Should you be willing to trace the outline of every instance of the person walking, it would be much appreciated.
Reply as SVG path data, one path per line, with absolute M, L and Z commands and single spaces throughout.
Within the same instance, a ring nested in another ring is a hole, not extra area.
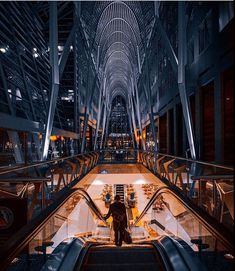
M 113 227 L 115 235 L 115 245 L 117 246 L 121 246 L 124 238 L 125 229 L 127 228 L 127 221 L 126 208 L 124 204 L 120 201 L 120 196 L 118 195 L 117 194 L 114 198 L 114 203 L 111 204 L 109 208 L 108 214 L 104 217 L 105 220 L 112 216 L 113 220 Z

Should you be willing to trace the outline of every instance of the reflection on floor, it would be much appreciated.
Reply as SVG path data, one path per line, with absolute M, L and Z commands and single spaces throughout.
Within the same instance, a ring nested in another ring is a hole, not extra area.
M 127 212 L 130 224 L 132 224 L 142 211 L 157 188 L 163 186 L 163 183 L 155 176 L 145 169 L 140 165 L 104 165 L 98 166 L 76 186 L 85 188 L 104 216 L 108 211 L 109 204 L 105 200 L 108 192 L 110 201 L 114 198 L 115 185 L 124 185 L 125 202 L 127 206 Z M 194 237 L 203 236 L 207 235 L 206 230 L 199 226 L 197 222 L 172 196 L 164 194 L 153 206 L 144 217 L 137 227 L 132 228 L 132 235 L 133 241 L 137 241 L 155 238 L 160 235 L 167 234 L 182 238 L 196 251 L 196 247 L 189 241 Z M 83 199 L 78 198 L 68 203 L 68 209 L 60 213 L 61 218 L 59 222 L 54 221 L 54 226 L 57 222 L 57 229 L 52 239 L 53 243 L 51 247 L 46 250 L 50 253 L 63 239 L 75 236 L 89 236 L 91 240 L 100 240 L 103 242 L 109 242 L 113 240 L 113 235 L 111 229 L 106 227 L 103 223 L 96 218 Z M 132 192 L 133 194 L 134 205 L 128 206 L 126 199 L 130 198 Z M 112 226 L 112 221 L 109 217 L 108 223 Z

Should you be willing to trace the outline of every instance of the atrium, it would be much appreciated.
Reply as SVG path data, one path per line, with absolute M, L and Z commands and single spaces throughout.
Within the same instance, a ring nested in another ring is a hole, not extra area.
M 181 271 L 200 270 L 231 271 L 234 266 L 234 246 L 233 242 L 234 226 L 234 1 L 84 1 L 0 1 L 0 270 L 14 271 L 111 270 L 170 270 Z M 125 206 L 127 221 L 126 234 L 132 238 L 131 243 L 124 239 L 121 247 L 115 246 L 114 218 L 105 218 L 117 195 Z

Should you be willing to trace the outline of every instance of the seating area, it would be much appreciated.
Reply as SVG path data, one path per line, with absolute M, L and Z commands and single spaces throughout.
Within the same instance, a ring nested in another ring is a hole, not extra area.
M 145 196 L 146 194 L 147 199 L 150 199 L 156 191 L 158 187 L 158 185 L 152 184 L 142 184 L 142 188 L 144 192 Z
M 137 195 L 135 190 L 132 184 L 130 184 L 126 186 L 126 187 L 127 203 L 130 209 L 131 208 L 135 208 L 135 207 L 137 203 Z
M 103 189 L 101 195 L 103 202 L 104 200 L 105 206 L 106 208 L 110 208 L 109 207 L 114 198 L 113 187 L 113 185 L 110 185 L 106 184 Z

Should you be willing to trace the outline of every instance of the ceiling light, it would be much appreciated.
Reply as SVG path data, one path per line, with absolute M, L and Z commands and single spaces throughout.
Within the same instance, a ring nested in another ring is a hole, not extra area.
M 100 185 L 104 185 L 104 182 L 100 180 L 96 179 L 98 180 L 93 181 L 92 184 L 93 185 L 99 186 Z
M 5 53 L 8 51 L 9 47 L 8 45 L 6 46 L 1 46 L 0 48 L 0 52 Z
M 6 48 L 1 47 L 0 50 L 2 53 L 6 53 L 7 49 L 6 51 Z

